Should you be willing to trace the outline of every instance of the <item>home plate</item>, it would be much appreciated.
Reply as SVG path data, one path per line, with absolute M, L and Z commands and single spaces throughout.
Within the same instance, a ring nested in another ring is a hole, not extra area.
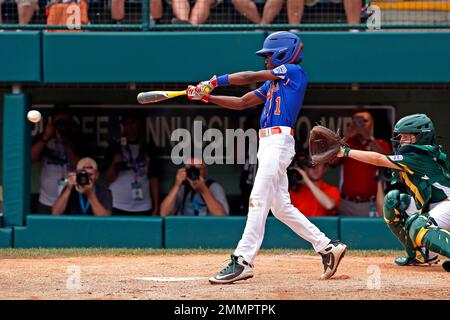
M 141 278 L 137 278 L 137 280 L 151 281 L 164 282 L 170 282 L 189 281 L 193 281 L 209 279 L 206 277 L 143 277 Z

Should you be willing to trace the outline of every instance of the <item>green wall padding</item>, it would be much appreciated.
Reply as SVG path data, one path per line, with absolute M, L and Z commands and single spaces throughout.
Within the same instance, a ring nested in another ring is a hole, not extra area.
M 262 248 L 282 248 L 305 249 L 311 249 L 312 247 L 310 243 L 300 237 L 281 221 L 273 217 L 269 217 L 266 224 L 266 229 L 264 239 L 262 244 Z M 322 217 L 320 218 L 310 218 L 309 220 L 314 224 L 328 237 L 333 240 L 339 238 L 339 218 L 335 217 Z
M 341 241 L 348 245 L 350 250 L 353 249 L 404 249 L 400 243 L 390 230 L 382 218 L 340 218 L 340 233 Z
M 27 217 L 27 227 L 14 227 L 14 247 L 22 248 L 39 247 L 57 247 L 61 248 L 76 247 L 116 247 L 139 248 L 161 248 L 163 244 L 162 239 L 163 225 L 162 218 L 156 217 L 95 217 L 32 215 Z
M 166 248 L 232 248 L 236 247 L 245 227 L 246 217 L 165 217 L 164 229 L 165 245 Z
M 13 235 L 12 228 L 0 228 L 0 248 L 8 248 L 12 247 L 13 241 Z
M 44 83 L 90 83 L 94 82 L 115 83 L 140 82 L 196 82 L 207 79 L 214 75 L 245 70 L 260 69 L 264 67 L 264 59 L 256 57 L 255 52 L 259 50 L 265 36 L 264 32 L 159 32 L 155 33 L 147 32 L 87 32 L 75 34 L 44 32 L 43 37 L 43 55 Z M 67 59 L 67 52 L 77 59 Z
M 3 224 L 6 226 L 18 226 L 23 225 L 25 213 L 29 212 L 30 174 L 31 145 L 30 126 L 26 116 L 28 103 L 26 95 L 22 94 L 4 94 L 3 115 L 3 167 L 3 213 L 4 211 Z
M 235 248 L 240 240 L 245 227 L 246 217 L 165 217 L 165 248 Z M 298 236 L 280 221 L 273 217 L 268 217 L 266 225 L 265 235 L 262 248 L 311 248 L 310 244 Z M 312 217 L 311 221 L 315 224 L 332 239 L 338 239 L 339 218 L 329 217 L 317 219 Z
M 304 43 L 304 61 L 303 65 L 307 72 L 311 83 L 417 83 L 450 82 L 450 32 L 361 32 L 357 33 L 345 32 L 305 32 L 300 34 Z
M 39 31 L 32 31 L 12 32 L 2 31 L 0 35 L 0 82 L 41 82 L 41 35 Z
M 254 52 L 260 49 L 267 33 L 263 32 L 107 32 L 90 32 L 71 34 L 65 33 L 43 32 L 43 65 L 44 83 L 90 83 L 101 82 L 105 83 L 152 82 L 195 82 L 208 79 L 213 75 L 240 71 L 264 69 L 264 59 L 256 56 Z M 302 32 L 300 35 L 304 43 L 304 60 L 303 64 L 311 83 L 450 83 L 450 32 L 362 32 L 358 33 L 340 32 Z M 67 60 L 67 51 L 78 58 Z

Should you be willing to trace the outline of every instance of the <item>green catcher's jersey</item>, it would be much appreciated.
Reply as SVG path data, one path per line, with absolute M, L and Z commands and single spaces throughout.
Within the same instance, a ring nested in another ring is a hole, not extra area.
M 399 173 L 414 199 L 418 208 L 422 211 L 423 209 L 428 210 L 428 205 L 432 203 L 436 203 L 444 200 L 450 197 L 450 175 L 448 171 L 448 167 L 447 156 L 442 150 L 441 146 L 423 145 L 416 145 L 412 144 L 402 146 L 398 151 L 396 155 L 390 156 L 386 156 L 390 161 L 403 169 Z M 399 174 L 395 172 L 393 175 Z

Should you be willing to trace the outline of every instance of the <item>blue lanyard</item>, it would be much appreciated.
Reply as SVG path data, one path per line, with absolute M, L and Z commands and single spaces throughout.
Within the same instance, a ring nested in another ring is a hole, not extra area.
M 205 203 L 203 199 L 200 194 L 197 194 L 195 197 L 193 202 L 194 210 L 195 215 L 198 215 L 200 207 L 204 207 L 205 205 Z
M 89 209 L 90 205 L 89 201 L 87 201 L 85 202 L 83 195 L 80 193 L 78 193 L 79 198 L 80 206 L 82 210 L 84 215 L 86 215 L 87 210 Z M 94 186 L 94 192 L 96 192 L 96 186 Z

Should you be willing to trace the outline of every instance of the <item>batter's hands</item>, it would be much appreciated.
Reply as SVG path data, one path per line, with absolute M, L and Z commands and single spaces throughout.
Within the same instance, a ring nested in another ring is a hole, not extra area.
M 209 94 L 204 93 L 199 86 L 194 86 L 190 85 L 187 89 L 187 96 L 189 100 L 198 100 L 207 103 L 209 100 Z
M 218 85 L 217 78 L 215 75 L 209 80 L 200 82 L 197 86 L 201 92 L 208 93 L 212 92 Z

